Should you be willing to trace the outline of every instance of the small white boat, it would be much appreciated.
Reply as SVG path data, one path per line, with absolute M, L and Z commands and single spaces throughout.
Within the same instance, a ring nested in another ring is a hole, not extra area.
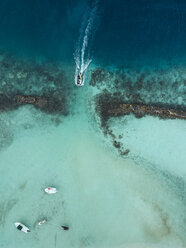
M 77 77 L 76 84 L 78 86 L 83 86 L 84 85 L 83 80 L 83 74 L 80 72 Z
M 39 225 L 42 225 L 48 221 L 45 219 L 41 221 L 37 224 Z
M 27 227 L 23 224 L 19 222 L 16 222 L 14 223 L 17 229 L 26 233 L 30 232 L 29 228 Z
M 45 192 L 49 194 L 54 194 L 58 192 L 56 188 L 52 187 L 47 187 L 46 189 L 45 187 Z

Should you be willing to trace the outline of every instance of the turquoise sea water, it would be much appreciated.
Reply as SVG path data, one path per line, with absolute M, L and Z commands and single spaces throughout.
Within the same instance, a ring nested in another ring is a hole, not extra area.
M 124 159 L 120 158 L 95 124 L 87 106 L 88 99 L 84 95 L 90 96 L 91 90 L 82 89 L 78 93 L 78 98 L 75 109 L 76 114 L 63 119 L 61 124 L 57 127 L 51 123 L 50 117 L 38 112 L 31 107 L 26 106 L 12 112 L 2 114 L 1 119 L 5 122 L 14 137 L 13 142 L 1 151 L 1 175 L 5 175 L 1 179 L 1 193 L 2 197 L 1 204 L 1 247 L 17 247 L 17 243 L 22 247 L 61 247 L 62 243 L 66 247 L 183 247 L 185 230 L 184 215 L 185 208 L 184 201 L 184 187 L 175 187 L 181 184 L 184 177 L 185 169 L 182 165 L 184 158 L 183 148 L 180 143 L 184 137 L 179 137 L 184 134 L 185 123 L 180 121 L 162 121 L 154 118 L 146 118 L 136 121 L 129 118 L 128 123 L 125 128 L 121 128 L 122 122 L 114 123 L 114 128 L 124 132 L 125 142 L 134 154 L 145 158 L 145 162 L 135 158 L 131 159 Z M 31 232 L 27 235 L 16 230 L 12 223 L 19 220 L 31 228 Z M 59 191 L 56 195 L 46 195 L 43 190 L 48 185 L 56 186 Z M 63 224 L 70 225 L 70 231 L 65 233 L 58 228 Z M 148 160 L 156 166 L 157 171 L 145 167 Z M 49 222 L 42 226 L 37 226 L 37 222 L 45 217 Z M 179 133 L 174 131 L 174 125 L 179 125 Z M 169 126 L 170 130 L 163 131 L 163 126 Z M 162 171 L 167 173 L 168 177 L 162 176 Z M 172 139 L 177 148 L 173 150 Z M 174 180 L 168 178 L 170 174 L 174 176 Z M 175 172 L 175 166 L 179 161 L 179 165 Z M 150 130 L 154 124 L 153 135 Z M 27 125 L 31 127 L 25 129 Z
M 185 82 L 186 74 L 184 62 L 184 50 L 185 44 L 184 23 L 185 3 L 181 1 L 162 2 L 153 0 L 151 4 L 146 1 L 102 1 L 53 1 L 21 1 L 19 5 L 14 0 L 1 2 L 1 34 L 0 45 L 2 49 L 0 60 L 1 65 L 0 76 L 0 163 L 1 194 L 0 205 L 0 247 L 12 248 L 21 247 L 52 247 L 133 248 L 179 248 L 186 247 L 186 187 L 186 171 L 185 167 L 186 155 L 186 120 L 169 120 L 148 116 L 138 119 L 132 115 L 108 119 L 108 125 L 117 141 L 121 143 L 123 148 L 130 151 L 127 156 L 121 156 L 113 145 L 111 136 L 105 135 L 96 107 L 95 96 L 106 90 L 112 93 L 121 92 L 124 100 L 131 101 L 139 100 L 146 104 L 167 104 L 185 111 Z M 13 108 L 10 100 L 18 94 L 46 96 L 56 103 L 47 111 L 42 111 L 31 104 Z M 107 76 L 95 87 L 90 85 L 91 73 L 100 66 L 105 69 Z M 84 87 L 76 87 L 74 83 L 75 63 L 85 70 L 86 76 Z M 14 225 L 18 220 L 30 228 L 31 232 L 27 234 L 17 231 Z M 58 194 L 48 195 L 43 191 L 48 185 L 58 188 Z M 61 96 L 68 111 L 60 112 L 57 100 Z M 49 221 L 45 224 L 38 227 L 37 222 L 45 218 Z M 67 225 L 71 228 L 66 232 L 60 229 L 60 225 Z M 113 85 L 116 78 L 119 82 L 119 86 Z M 168 22 L 169 24 L 166 35 L 162 36 L 165 32 Z M 113 32 L 116 37 L 121 36 L 112 40 Z M 126 79 L 121 82 L 122 74 Z M 174 31 L 177 24 L 176 35 Z M 142 78 L 139 83 L 140 74 Z

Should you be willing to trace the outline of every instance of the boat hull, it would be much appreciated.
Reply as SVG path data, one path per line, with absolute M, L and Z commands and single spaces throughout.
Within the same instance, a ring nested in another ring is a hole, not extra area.
M 53 194 L 57 193 L 57 189 L 53 187 L 47 187 L 46 189 L 45 187 L 45 192 L 48 194 Z
M 15 222 L 14 224 L 18 230 L 26 233 L 30 232 L 29 228 L 27 227 L 23 224 L 19 222 Z

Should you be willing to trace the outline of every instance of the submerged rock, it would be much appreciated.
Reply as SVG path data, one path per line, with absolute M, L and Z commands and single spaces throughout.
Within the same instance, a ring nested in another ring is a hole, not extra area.
M 61 97 L 60 99 L 56 98 L 51 98 L 44 96 L 40 96 L 20 95 L 16 95 L 13 100 L 15 104 L 15 106 L 30 104 L 35 106 L 36 108 L 40 108 L 39 109 L 49 113 L 61 113 L 66 114 L 65 103 L 65 99 Z
M 46 97 L 38 96 L 28 96 L 20 95 L 16 95 L 14 98 L 14 100 L 15 104 L 20 105 L 30 104 L 34 105 L 39 108 L 42 109 L 46 107 L 48 103 L 48 99 L 44 98 Z
M 16 95 L 11 95 L 9 96 L 1 94 L 0 97 L 0 111 L 7 111 L 15 109 L 22 105 L 32 105 L 37 108 L 47 113 L 63 114 L 66 115 L 67 113 L 66 102 L 64 97 L 56 98 L 45 96 Z
M 134 114 L 137 118 L 140 118 L 146 115 L 158 116 L 159 117 L 165 119 L 174 119 L 176 118 L 181 119 L 185 119 L 186 121 L 186 111 L 167 106 L 161 106 L 140 104 L 132 103 L 126 103 L 121 100 L 121 98 L 114 97 L 113 98 L 111 94 L 101 94 L 96 98 L 97 106 L 96 108 L 103 122 L 107 121 L 108 118 L 112 117 L 116 117 L 130 114 L 130 113 Z
M 90 85 L 91 84 L 93 86 L 98 85 L 96 84 L 100 83 L 105 80 L 106 76 L 106 73 L 104 69 L 102 68 L 97 68 L 96 70 L 92 72 L 91 77 Z
M 186 111 L 178 110 L 170 108 L 161 107 L 144 105 L 131 104 L 119 103 L 117 104 L 111 105 L 111 108 L 108 109 L 108 115 L 111 116 L 115 116 L 126 115 L 132 113 L 137 117 L 139 118 L 145 116 L 145 115 L 149 115 L 158 116 L 165 119 L 172 119 L 177 118 L 182 119 L 186 119 Z

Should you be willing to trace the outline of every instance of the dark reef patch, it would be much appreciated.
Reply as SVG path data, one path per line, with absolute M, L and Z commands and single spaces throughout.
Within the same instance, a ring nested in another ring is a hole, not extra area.
M 91 76 L 90 85 L 98 88 L 103 91 L 105 90 L 113 96 L 121 99 L 125 103 L 149 105 L 153 106 L 154 105 L 164 106 L 166 105 L 171 106 L 176 109 L 186 109 L 186 74 L 184 68 L 172 68 L 164 70 L 152 71 L 148 70 L 144 71 L 127 70 L 117 70 L 111 71 L 101 68 L 99 68 L 92 71 Z
M 6 111 L 15 109 L 22 105 L 31 104 L 35 107 L 46 113 L 67 115 L 68 111 L 70 95 L 72 94 L 71 89 L 71 84 L 68 83 L 65 72 L 57 66 L 52 64 L 46 64 L 39 65 L 25 61 L 16 59 L 1 52 L 0 53 L 0 111 Z
M 101 90 L 100 94 L 96 95 L 95 99 L 96 103 L 96 109 L 102 121 L 102 125 L 106 125 L 108 118 L 120 116 L 132 113 L 137 117 L 140 118 L 146 115 L 151 115 L 166 119 L 173 119 L 175 118 L 186 119 L 186 74 L 182 68 L 177 68 L 155 71 L 144 71 L 116 70 L 112 72 L 106 70 L 102 68 L 98 68 L 93 71 L 91 75 L 90 85 L 96 87 Z
M 92 72 L 91 76 L 91 80 L 90 84 L 93 86 L 95 86 L 99 84 L 106 79 L 106 74 L 105 70 L 104 70 L 101 68 L 97 68 L 96 70 Z
M 47 113 L 54 113 L 58 114 L 59 113 L 64 114 L 68 114 L 66 113 L 65 102 L 66 104 L 64 97 L 60 96 L 61 97 L 57 97 L 49 98 L 48 95 L 37 96 L 23 95 L 16 95 L 12 100 L 12 106 L 19 107 L 17 106 L 23 105 L 30 104 L 43 111 Z
M 173 68 L 155 71 L 145 70 L 147 71 L 115 70 L 111 71 L 101 68 L 99 68 L 92 71 L 90 85 L 100 90 L 100 93 L 95 96 L 96 111 L 101 121 L 101 126 L 104 134 L 110 136 L 114 147 L 116 147 L 121 155 L 128 155 L 130 151 L 126 148 L 124 149 L 121 142 L 116 138 L 109 126 L 109 119 L 132 114 L 137 118 L 141 118 L 147 115 L 156 116 L 162 119 L 174 119 L 176 118 L 186 120 L 186 74 L 184 68 Z
M 177 118 L 186 120 L 186 109 L 185 111 L 178 109 L 173 108 L 173 106 L 155 104 L 153 105 L 145 105 L 140 103 L 132 102 L 129 103 L 125 102 L 120 98 L 115 97 L 108 93 L 104 94 L 101 94 L 97 96 L 97 110 L 100 115 L 101 118 L 103 123 L 111 117 L 115 117 L 127 115 L 131 113 L 132 113 L 138 118 L 140 118 L 146 115 L 158 116 L 159 117 L 163 119 L 173 119 Z

